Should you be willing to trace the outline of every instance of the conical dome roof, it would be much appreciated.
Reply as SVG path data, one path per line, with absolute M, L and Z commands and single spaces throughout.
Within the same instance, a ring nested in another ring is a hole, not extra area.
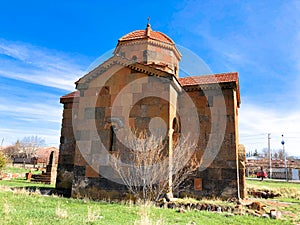
M 129 33 L 121 37 L 118 41 L 118 43 L 115 49 L 114 54 L 125 58 L 130 59 L 134 62 L 136 62 L 150 65 L 155 68 L 174 74 L 177 78 L 178 74 L 179 62 L 181 58 L 181 55 L 172 39 L 163 33 L 157 31 L 153 31 L 148 21 L 147 27 L 143 30 L 136 30 Z
M 128 41 L 140 39 L 147 39 L 147 38 L 171 44 L 175 44 L 172 39 L 163 33 L 158 31 L 153 31 L 151 28 L 149 22 L 145 30 L 136 30 L 129 33 L 125 35 L 119 39 L 119 42 L 126 41 Z

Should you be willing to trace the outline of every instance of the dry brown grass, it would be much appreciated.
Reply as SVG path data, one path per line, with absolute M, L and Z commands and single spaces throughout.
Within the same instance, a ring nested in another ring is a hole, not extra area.
M 161 218 L 158 220 L 154 221 L 151 218 L 150 211 L 151 213 L 151 208 L 153 205 L 153 203 L 149 202 L 145 202 L 145 203 L 140 205 L 139 207 L 138 214 L 141 217 L 133 223 L 135 224 L 133 225 L 161 225 L 166 224 L 162 221 L 164 220 Z
M 6 216 L 7 215 L 11 212 L 11 210 L 10 206 L 7 202 L 6 200 L 3 206 L 3 212 Z
M 61 219 L 64 219 L 68 217 L 68 215 L 67 210 L 61 208 L 59 204 L 56 208 L 56 216 Z
M 87 211 L 87 221 L 85 222 L 89 223 L 94 222 L 98 220 L 103 218 L 104 217 L 100 214 L 100 210 L 99 209 L 95 210 L 92 209 L 92 207 L 88 206 Z

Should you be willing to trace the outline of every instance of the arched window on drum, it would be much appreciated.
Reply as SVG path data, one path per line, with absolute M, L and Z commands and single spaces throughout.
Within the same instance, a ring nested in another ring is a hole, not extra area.
M 110 125 L 109 136 L 109 150 L 111 151 L 115 151 L 116 149 L 116 128 L 113 124 L 111 127 Z
M 172 139 L 174 145 L 176 146 L 177 143 L 180 135 L 180 120 L 179 122 L 178 118 L 175 117 L 173 120 L 172 125 L 173 132 Z

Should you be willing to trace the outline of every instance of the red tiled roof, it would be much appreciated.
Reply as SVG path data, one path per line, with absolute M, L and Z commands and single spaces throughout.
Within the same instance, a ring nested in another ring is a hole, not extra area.
M 217 83 L 217 84 L 234 82 L 235 83 L 236 83 L 237 90 L 237 94 L 238 108 L 240 104 L 240 94 L 238 77 L 238 73 L 236 72 L 231 72 L 229 73 L 215 74 L 200 76 L 195 76 L 180 78 L 178 80 L 181 86 L 185 87 L 190 86 L 202 85 L 209 84 L 213 84 Z
M 238 73 L 236 72 L 231 72 L 229 73 L 215 74 L 199 76 L 192 76 L 188 77 L 180 78 L 178 80 L 181 86 L 189 86 L 205 84 L 222 83 L 234 82 L 238 83 Z M 61 97 L 62 99 L 69 98 L 79 97 L 79 91 L 75 91 Z
M 119 39 L 119 42 L 124 41 L 134 40 L 139 39 L 144 39 L 148 38 L 160 41 L 171 44 L 175 44 L 174 43 L 171 38 L 170 38 L 166 35 L 158 31 L 154 31 L 151 29 L 149 24 L 148 24 L 146 29 L 144 30 L 137 30 L 129 33 L 125 35 Z
M 68 98 L 80 97 L 79 96 L 79 91 L 75 91 L 73 92 L 72 92 L 68 94 L 61 97 L 61 99 Z
M 238 73 L 236 72 L 232 72 L 228 73 L 216 74 L 200 76 L 195 76 L 180 78 L 178 79 L 179 83 L 183 86 L 190 86 L 204 84 L 222 83 L 233 82 L 238 82 Z

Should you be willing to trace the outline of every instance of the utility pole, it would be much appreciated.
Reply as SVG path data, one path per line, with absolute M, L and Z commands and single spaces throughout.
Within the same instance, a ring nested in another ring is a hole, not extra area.
M 269 132 L 268 134 L 268 145 L 269 159 L 269 177 L 271 180 L 272 176 L 272 155 L 270 145 L 271 136 L 270 138 L 271 134 Z
M 284 162 L 285 171 L 285 175 L 287 183 L 288 181 L 288 173 L 287 168 L 286 155 L 284 145 L 285 143 L 283 139 L 283 134 L 282 136 L 282 142 L 281 143 L 283 147 Z

